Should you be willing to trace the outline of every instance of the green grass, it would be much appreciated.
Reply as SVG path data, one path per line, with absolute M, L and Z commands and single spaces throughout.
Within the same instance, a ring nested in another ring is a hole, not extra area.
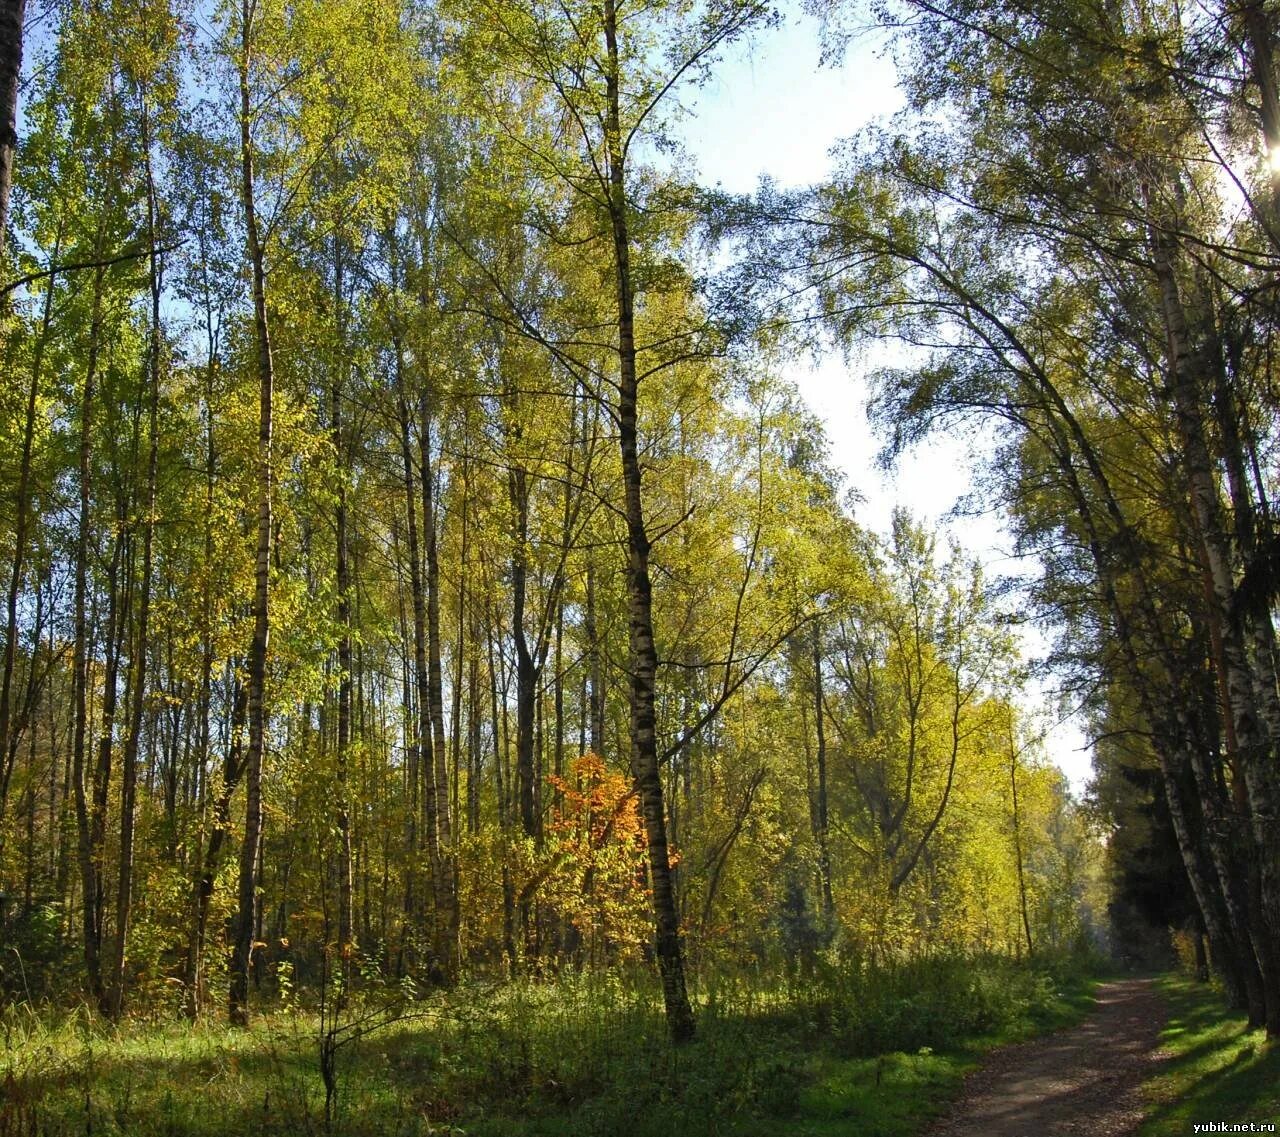
M 1080 970 L 1037 971 L 996 959 L 926 961 L 888 970 L 836 969 L 786 983 L 757 975 L 723 979 L 701 994 L 698 1038 L 686 1048 L 670 1048 L 650 977 L 600 976 L 467 988 L 402 1007 L 403 1018 L 354 1039 L 339 1052 L 339 1099 L 332 1126 L 326 1131 L 315 1016 L 304 1012 L 264 1014 L 248 1032 L 232 1032 L 221 1024 L 127 1023 L 116 1030 L 83 1013 L 53 1020 L 17 1009 L 0 1016 L 0 1137 L 128 1134 L 133 1137 L 264 1137 L 328 1132 L 341 1137 L 413 1137 L 460 1132 L 472 1137 L 668 1137 L 672 1134 L 736 1137 L 907 1137 L 940 1111 L 987 1047 L 1076 1021 L 1091 1003 L 1091 982 Z
M 1244 1016 L 1225 1011 L 1219 994 L 1207 986 L 1183 977 L 1164 977 L 1159 986 L 1169 1006 L 1170 1018 L 1160 1040 L 1169 1055 L 1157 1077 L 1146 1087 L 1151 1106 L 1148 1119 L 1140 1131 L 1140 1137 L 1189 1137 L 1195 1123 L 1280 1123 L 1280 1046 L 1266 1044 L 1263 1030 L 1249 1030 Z

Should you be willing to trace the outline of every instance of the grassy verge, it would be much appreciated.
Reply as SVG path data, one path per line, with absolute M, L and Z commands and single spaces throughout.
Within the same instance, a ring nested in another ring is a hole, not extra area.
M 1171 1012 L 1161 1043 L 1170 1056 L 1146 1091 L 1153 1107 L 1139 1137 L 1191 1137 L 1194 1125 L 1212 1122 L 1238 1124 L 1250 1122 L 1280 1124 L 1280 1047 L 1266 1045 L 1263 1030 L 1249 1031 L 1244 1016 L 1224 1011 L 1219 994 L 1207 987 L 1182 977 L 1164 977 L 1159 984 Z
M 827 1051 L 816 1058 L 811 1067 L 812 1078 L 800 1096 L 797 1116 L 768 1128 L 749 1122 L 726 1132 L 747 1136 L 779 1134 L 785 1137 L 844 1137 L 853 1132 L 862 1137 L 901 1137 L 916 1133 L 942 1112 L 959 1091 L 965 1075 L 977 1067 L 987 1050 L 1075 1024 L 1093 1007 L 1096 983 L 1080 975 L 1058 982 L 1042 999 L 1028 1003 L 996 1028 L 956 1040 L 937 1052 L 926 1046 L 913 1053 L 893 1051 L 871 1058 L 842 1058 Z
M 338 1055 L 338 1105 L 327 1126 L 318 1061 L 318 1023 L 303 1011 L 262 1016 L 250 1032 L 232 1032 L 217 1024 L 131 1023 L 114 1030 L 83 1014 L 56 1023 L 16 1010 L 0 1021 L 0 1137 L 128 1134 L 134 1137 L 273 1137 L 277 1134 L 331 1133 L 339 1137 L 425 1137 L 433 1133 L 473 1137 L 669 1137 L 673 1133 L 695 1137 L 819 1137 L 856 1132 L 864 1137 L 907 1137 L 940 1111 L 986 1048 L 1073 1022 L 1091 1005 L 1091 982 L 1080 971 L 1032 970 L 1003 960 L 938 960 L 890 970 L 834 972 L 778 985 L 758 977 L 723 980 L 703 994 L 697 1041 L 676 1051 L 669 1047 L 651 983 L 599 977 L 462 990 L 405 1006 L 396 1020 L 373 1032 L 350 1031 Z

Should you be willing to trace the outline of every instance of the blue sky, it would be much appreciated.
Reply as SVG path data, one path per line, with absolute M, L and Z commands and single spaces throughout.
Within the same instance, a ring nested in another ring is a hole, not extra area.
M 819 22 L 788 8 L 780 25 L 730 49 L 706 85 L 683 98 L 689 113 L 678 132 L 702 180 L 734 192 L 750 192 L 764 173 L 784 187 L 810 185 L 830 174 L 832 147 L 870 121 L 890 116 L 902 106 L 893 63 L 874 37 L 852 44 L 838 66 L 822 66 Z M 897 504 L 953 534 L 997 576 L 1028 571 L 1010 557 L 1011 541 L 995 514 L 952 520 L 946 515 L 971 488 L 965 443 L 941 436 L 903 458 L 889 475 L 874 466 L 879 443 L 865 419 L 866 375 L 880 349 L 870 345 L 847 360 L 834 353 L 818 361 L 797 360 L 789 375 L 826 426 L 833 460 L 865 499 L 858 512 L 862 522 L 883 533 Z M 1034 692 L 1033 708 L 1045 711 L 1046 750 L 1080 792 L 1091 772 L 1090 753 L 1077 721 L 1060 721 L 1049 690 Z M 1031 628 L 1024 635 L 1025 650 L 1032 655 L 1046 649 L 1044 634 Z

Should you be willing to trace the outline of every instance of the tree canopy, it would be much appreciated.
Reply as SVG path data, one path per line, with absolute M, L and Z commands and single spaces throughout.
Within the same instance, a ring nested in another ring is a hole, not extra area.
M 0 926 L 21 967 L 0 958 L 0 993 L 84 994 L 111 1019 L 143 1007 L 248 1024 L 254 1008 L 311 989 L 448 988 L 476 975 L 547 976 L 569 969 L 654 968 L 673 1041 L 694 1036 L 699 979 L 722 968 L 867 967 L 967 952 L 1029 957 L 1102 943 L 1107 928 L 1185 924 L 1253 1019 L 1280 1033 L 1280 700 L 1276 672 L 1275 395 L 1271 360 L 1280 183 L 1272 5 L 1178 7 L 974 0 L 882 4 L 908 107 L 850 140 L 824 185 L 733 198 L 687 176 L 673 128 L 681 100 L 741 38 L 769 35 L 778 15 L 762 2 L 275 0 L 79 0 L 30 11 L 0 2 L 0 354 L 0 561 L 5 588 L 0 736 Z M 903 345 L 876 377 L 873 410 L 888 452 L 905 462 L 933 430 L 997 421 L 983 481 L 1040 572 L 1021 596 L 903 510 L 884 534 L 864 526 L 793 379 L 795 358 L 876 339 Z M 1094 729 L 1098 779 L 1082 804 L 1047 756 L 1015 625 L 1031 611 L 1059 632 L 1052 662 Z M 829 34 L 866 14 L 828 7 Z

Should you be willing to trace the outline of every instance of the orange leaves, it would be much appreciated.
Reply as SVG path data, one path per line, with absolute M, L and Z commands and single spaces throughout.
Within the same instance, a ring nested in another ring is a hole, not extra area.
M 599 962 L 634 952 L 648 939 L 647 844 L 637 796 L 627 775 L 609 769 L 599 756 L 589 753 L 573 761 L 566 776 L 549 778 L 560 799 L 548 826 L 549 848 L 555 867 L 547 880 L 543 895 L 580 934 L 584 951 Z
M 601 850 L 610 844 L 629 845 L 642 851 L 646 847 L 643 824 L 638 807 L 638 799 L 625 775 L 608 770 L 601 757 L 589 752 L 571 762 L 569 777 L 550 776 L 548 780 L 563 798 L 549 829 L 571 843 L 582 842 L 588 849 Z

